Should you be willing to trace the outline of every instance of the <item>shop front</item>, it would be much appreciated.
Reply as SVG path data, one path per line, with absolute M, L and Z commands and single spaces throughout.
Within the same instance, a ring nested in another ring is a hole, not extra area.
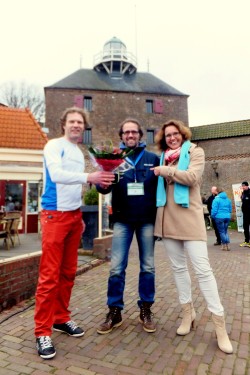
M 10 212 L 17 211 L 21 212 L 21 218 L 18 229 L 20 233 L 39 233 L 39 222 L 40 200 L 42 185 L 42 175 L 43 171 L 42 164 L 42 150 L 11 150 L 1 150 L 0 154 L 1 158 L 10 161 L 0 165 L 0 211 Z
M 18 211 L 21 212 L 21 218 L 18 229 L 20 233 L 38 233 L 38 224 L 39 202 L 40 199 L 39 194 L 39 181 L 11 180 L 0 180 L 0 203 L 1 211 L 8 212 Z

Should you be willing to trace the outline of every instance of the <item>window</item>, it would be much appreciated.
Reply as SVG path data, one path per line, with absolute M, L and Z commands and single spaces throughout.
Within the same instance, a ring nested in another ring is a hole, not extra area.
M 81 108 L 84 108 L 86 111 L 91 112 L 92 110 L 92 97 L 88 96 L 79 95 L 75 95 L 74 98 L 74 106 Z
M 92 130 L 91 128 L 87 128 L 87 130 L 86 128 L 83 134 L 83 144 L 87 144 L 88 145 L 92 143 Z
M 150 99 L 146 100 L 146 113 L 148 113 L 163 114 L 163 101 L 161 99 L 149 100 Z
M 92 111 L 92 97 L 88 96 L 84 96 L 84 109 L 85 109 L 90 112 Z
M 74 106 L 76 107 L 83 108 L 83 96 L 81 95 L 75 95 L 74 98 Z
M 154 136 L 155 132 L 154 129 L 147 129 L 147 144 L 154 144 Z
M 28 185 L 28 213 L 37 213 L 38 211 L 38 183 L 36 182 L 29 182 Z
M 153 100 L 146 100 L 146 113 L 153 113 Z
M 157 99 L 154 101 L 154 105 L 153 107 L 154 113 L 157 113 L 162 114 L 163 112 L 163 101 L 159 99 Z

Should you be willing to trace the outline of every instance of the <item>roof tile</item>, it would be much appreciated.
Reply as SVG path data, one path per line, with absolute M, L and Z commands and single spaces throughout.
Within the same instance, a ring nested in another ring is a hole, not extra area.
M 242 120 L 240 121 L 228 122 L 224 123 L 220 123 L 207 125 L 191 127 L 192 135 L 192 140 L 194 141 L 209 140 L 213 139 L 233 137 L 244 136 L 250 135 L 250 120 Z
M 43 149 L 48 140 L 47 135 L 42 131 L 40 126 L 37 122 L 28 108 L 23 109 L 15 108 L 4 107 L 0 106 L 0 147 L 5 148 L 35 149 L 39 150 Z

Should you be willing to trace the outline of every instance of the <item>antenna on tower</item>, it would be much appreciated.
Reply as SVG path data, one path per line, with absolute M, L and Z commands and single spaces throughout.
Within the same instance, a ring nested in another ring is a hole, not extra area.
M 136 63 L 137 61 L 137 18 L 136 7 L 136 3 L 135 6 L 135 49 Z
M 80 54 L 80 69 L 82 69 L 82 54 Z
M 147 69 L 149 74 L 150 68 L 149 70 L 150 62 L 148 58 L 147 61 Z

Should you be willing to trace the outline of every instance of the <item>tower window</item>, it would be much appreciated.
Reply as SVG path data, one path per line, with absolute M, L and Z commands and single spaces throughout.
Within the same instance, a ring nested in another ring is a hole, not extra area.
M 153 100 L 147 99 L 146 102 L 146 113 L 152 113 L 159 114 L 163 114 L 163 101 L 161 99 L 157 99 Z
M 92 97 L 88 96 L 84 96 L 84 109 L 85 109 L 89 112 L 93 111 L 92 110 Z
M 153 100 L 146 100 L 146 113 L 153 113 Z
M 92 142 L 92 130 L 91 128 L 87 128 L 87 130 L 86 128 L 83 134 L 83 144 L 85 144 L 90 145 Z
M 147 129 L 147 144 L 154 144 L 154 136 L 155 132 L 154 129 Z

